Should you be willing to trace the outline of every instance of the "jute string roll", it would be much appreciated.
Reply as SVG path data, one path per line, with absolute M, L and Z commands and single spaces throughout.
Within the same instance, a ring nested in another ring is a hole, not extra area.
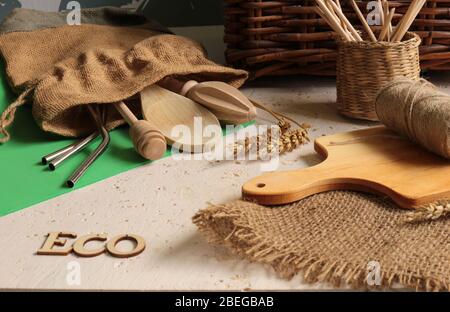
M 403 79 L 392 82 L 380 91 L 376 99 L 376 112 L 381 122 L 390 128 L 405 136 L 429 150 L 450 160 L 450 96 L 440 91 L 432 84 L 422 79 L 418 81 L 414 81 L 406 79 Z

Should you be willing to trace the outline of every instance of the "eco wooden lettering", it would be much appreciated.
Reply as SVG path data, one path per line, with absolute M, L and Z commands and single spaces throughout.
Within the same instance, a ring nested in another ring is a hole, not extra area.
M 100 247 L 94 248 L 87 248 L 86 244 L 91 241 L 95 241 L 106 242 L 108 239 L 106 234 L 91 234 L 80 237 L 70 247 L 65 247 L 68 243 L 66 238 L 75 239 L 77 238 L 77 234 L 69 232 L 50 232 L 41 248 L 37 251 L 37 255 L 53 255 L 66 256 L 72 252 L 81 257 L 94 257 L 107 252 L 114 257 L 121 258 L 125 258 L 137 256 L 145 250 L 146 244 L 144 238 L 133 234 L 127 234 L 119 235 L 113 238 L 108 242 Z M 135 243 L 135 247 L 129 251 L 122 251 L 118 249 L 117 244 L 125 239 Z M 55 246 L 64 247 L 56 249 Z

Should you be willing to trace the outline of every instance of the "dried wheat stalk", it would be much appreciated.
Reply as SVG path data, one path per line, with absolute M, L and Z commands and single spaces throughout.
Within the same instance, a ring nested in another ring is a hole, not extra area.
M 415 222 L 435 220 L 446 216 L 450 216 L 450 201 L 442 201 L 440 202 L 434 203 L 427 206 L 416 209 L 416 211 L 407 214 L 406 219 L 409 222 Z
M 278 121 L 279 137 L 274 139 L 270 130 L 270 129 L 264 134 L 250 138 L 246 138 L 240 142 L 236 142 L 233 146 L 233 153 L 235 157 L 248 154 L 253 149 L 257 152 L 258 158 L 265 160 L 274 155 L 279 155 L 290 152 L 309 141 L 308 132 L 307 130 L 310 126 L 306 124 L 300 124 L 294 120 L 270 109 L 258 102 L 252 101 L 255 105 L 255 106 L 268 112 Z M 296 129 L 292 129 L 292 124 L 294 124 L 298 127 Z

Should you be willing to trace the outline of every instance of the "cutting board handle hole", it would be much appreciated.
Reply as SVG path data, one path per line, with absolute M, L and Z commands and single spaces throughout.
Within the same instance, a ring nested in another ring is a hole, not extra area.
M 257 186 L 259 188 L 263 188 L 267 185 L 263 183 L 262 183 L 258 183 Z

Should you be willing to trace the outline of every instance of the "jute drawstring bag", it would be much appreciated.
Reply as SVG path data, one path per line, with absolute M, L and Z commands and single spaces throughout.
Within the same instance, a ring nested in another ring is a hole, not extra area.
M 16 109 L 28 101 L 32 101 L 32 113 L 37 123 L 43 130 L 66 136 L 82 136 L 94 131 L 95 127 L 83 105 L 94 103 L 107 104 L 127 99 L 167 76 L 174 75 L 199 81 L 212 80 L 221 80 L 238 88 L 247 78 L 247 72 L 220 66 L 206 58 L 204 49 L 197 43 L 189 39 L 147 28 L 133 27 L 120 27 L 104 25 L 83 24 L 79 26 L 63 26 L 27 31 L 9 32 L 0 36 L 0 51 L 5 61 L 8 80 L 11 86 L 19 95 L 16 101 L 9 106 L 0 117 L 0 142 L 5 142 L 9 140 L 8 126 L 13 122 Z M 107 128 L 112 129 L 124 122 L 112 105 L 107 105 Z
M 301 274 L 307 282 L 330 282 L 336 286 L 347 284 L 360 289 L 377 289 L 396 286 L 432 291 L 450 291 L 450 218 L 445 217 L 434 220 L 408 221 L 408 211 L 399 208 L 386 198 L 356 192 L 336 191 L 314 195 L 292 204 L 274 207 L 267 207 L 240 200 L 220 205 L 213 205 L 199 212 L 194 216 L 193 221 L 210 242 L 227 246 L 238 255 L 248 260 L 269 265 L 284 278 L 291 278 L 297 274 Z

